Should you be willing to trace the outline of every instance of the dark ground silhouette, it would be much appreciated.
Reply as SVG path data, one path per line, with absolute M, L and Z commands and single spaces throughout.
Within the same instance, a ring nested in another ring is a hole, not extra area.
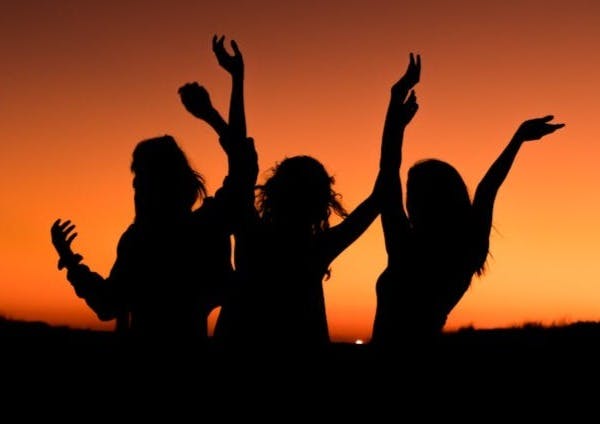
M 393 352 L 394 356 L 415 355 L 415 362 L 434 360 L 456 361 L 460 360 L 475 364 L 487 361 L 486 368 L 491 369 L 503 363 L 515 365 L 553 360 L 557 368 L 578 365 L 567 361 L 576 360 L 579 365 L 595 363 L 600 357 L 600 321 L 580 321 L 575 323 L 548 326 L 532 323 L 512 327 L 489 329 L 475 329 L 470 327 L 444 332 L 438 340 L 420 349 Z M 119 360 L 115 355 L 124 350 L 148 349 L 148 358 L 152 358 L 152 351 L 166 359 L 171 359 L 168 346 L 149 345 L 139 346 L 128 345 L 129 341 L 112 331 L 108 331 L 72 328 L 67 326 L 55 326 L 39 321 L 23 321 L 0 317 L 0 336 L 3 358 L 24 359 L 34 355 L 42 362 L 46 357 L 60 360 L 60 356 L 68 354 L 68 360 L 87 361 L 99 358 Z M 343 342 L 331 342 L 329 349 L 308 359 L 331 361 L 332 366 L 352 365 L 358 368 L 373 366 L 390 358 L 372 348 L 368 343 L 362 345 Z M 184 358 L 193 360 L 195 355 L 202 357 L 210 356 L 215 363 L 230 359 L 232 352 L 220 351 L 218 347 L 209 345 L 195 351 L 191 345 Z M 285 366 L 285 361 L 294 359 L 292 354 L 288 357 L 279 356 L 275 362 Z M 171 352 L 181 359 L 182 352 Z M 250 357 L 253 351 L 243 351 Z M 305 354 L 299 349 L 298 356 Z M 238 362 L 243 362 L 242 358 L 237 358 Z M 261 356 L 266 353 L 260 349 Z M 80 354 L 90 355 L 83 358 Z
M 213 415 L 265 419 L 308 419 L 317 413 L 324 418 L 362 418 L 374 422 L 398 421 L 400 417 L 436 417 L 487 420 L 505 418 L 540 419 L 565 410 L 572 419 L 596 408 L 596 383 L 599 377 L 600 322 L 581 322 L 547 327 L 535 324 L 486 330 L 468 328 L 453 332 L 445 332 L 437 342 L 421 351 L 385 357 L 371 349 L 368 344 L 331 343 L 330 349 L 317 356 L 307 356 L 299 350 L 297 356 L 270 356 L 263 350 L 255 357 L 246 349 L 243 355 L 228 351 L 226 355 L 209 345 L 207 349 L 170 352 L 163 346 L 126 347 L 114 332 L 86 330 L 52 326 L 42 322 L 26 322 L 0 318 L 0 336 L 3 397 L 5 409 L 24 401 L 31 406 L 49 402 L 55 408 L 43 414 L 75 414 L 84 409 L 89 417 L 109 416 L 109 422 L 117 422 L 115 418 L 154 416 L 159 411 L 168 413 L 171 418 Z

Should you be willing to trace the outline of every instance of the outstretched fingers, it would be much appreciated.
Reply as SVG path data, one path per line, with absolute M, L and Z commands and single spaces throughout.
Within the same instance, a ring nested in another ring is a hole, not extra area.
M 413 88 L 420 80 L 421 64 L 421 60 L 420 55 L 410 52 L 409 55 L 409 62 L 403 76 L 392 86 L 392 95 L 396 100 L 401 99 L 400 101 L 404 101 L 407 95 L 409 90 Z
M 565 126 L 564 122 L 559 124 L 547 124 L 547 132 L 548 134 L 553 132 Z
M 565 126 L 565 124 L 563 123 L 549 123 L 554 119 L 554 115 L 547 115 L 539 119 L 540 123 L 540 124 L 544 132 L 544 135 L 549 134 Z
M 419 54 L 418 53 L 415 57 L 415 54 L 411 52 L 410 54 L 409 69 L 410 70 L 415 73 L 420 74 L 421 66 L 421 58 Z
M 412 90 L 403 105 L 401 120 L 405 123 L 403 124 L 408 124 L 412 119 L 416 113 L 418 109 L 419 105 L 418 106 L 416 95 L 414 90 Z
M 236 41 L 234 40 L 232 40 L 231 43 L 232 48 L 236 56 L 241 56 L 241 51 L 240 51 Z
M 213 38 L 213 51 L 217 57 L 217 58 L 220 62 L 230 56 L 227 51 L 224 45 L 224 42 L 225 36 L 217 37 L 216 34 Z
M 216 54 L 217 50 L 224 49 L 223 43 L 224 41 L 224 36 L 219 37 L 215 34 L 212 39 L 212 46 L 214 53 L 215 51 Z
M 420 79 L 421 65 L 421 58 L 419 54 L 415 54 L 411 52 L 410 55 L 409 65 L 405 74 L 406 82 L 409 87 L 412 87 L 418 83 Z
M 550 123 L 550 121 L 554 119 L 554 115 L 548 115 L 541 117 L 528 120 L 522 123 L 517 131 L 516 138 L 522 141 L 528 141 L 537 140 L 565 126 L 565 123 Z
M 61 219 L 57 219 L 53 224 L 51 228 L 51 236 L 52 242 L 56 249 L 58 253 L 62 256 L 66 256 L 71 254 L 70 246 L 74 239 L 77 237 L 78 233 L 74 231 L 76 227 L 70 220 L 65 220 L 64 223 Z
M 75 229 L 75 225 L 70 223 L 70 221 L 67 221 L 61 228 L 61 234 L 60 232 L 62 239 L 68 245 L 70 245 L 72 241 L 77 235 L 77 232 L 73 233 L 74 229 Z
M 73 240 L 77 237 L 78 233 L 76 232 L 71 233 L 73 234 L 68 234 L 74 229 L 74 225 L 73 227 L 68 230 L 68 231 L 64 233 L 65 237 L 65 241 L 68 246 L 70 246 Z

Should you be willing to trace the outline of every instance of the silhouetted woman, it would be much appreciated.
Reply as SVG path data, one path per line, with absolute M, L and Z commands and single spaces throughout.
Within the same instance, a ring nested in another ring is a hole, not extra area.
M 326 347 L 330 341 L 322 282 L 328 277 L 332 261 L 364 232 L 380 212 L 376 188 L 352 213 L 347 214 L 333 188 L 334 179 L 319 161 L 310 156 L 300 155 L 285 159 L 275 166 L 266 182 L 258 187 L 256 201 L 254 188 L 246 178 L 246 204 L 238 209 L 239 221 L 235 233 L 235 252 L 236 282 L 222 306 L 215 330 L 215 338 L 225 345 L 244 345 L 254 348 L 284 348 L 297 347 L 309 349 Z M 257 158 L 254 149 L 246 149 L 244 154 L 250 169 L 256 169 Z M 335 226 L 330 226 L 330 218 L 333 213 L 345 219 Z
M 271 175 L 263 185 L 258 186 L 257 208 L 245 208 L 248 213 L 235 238 L 236 248 L 235 262 L 240 284 L 222 307 L 214 335 L 227 344 L 244 343 L 251 346 L 282 348 L 297 347 L 307 349 L 326 347 L 330 341 L 322 282 L 329 276 L 331 262 L 361 235 L 378 215 L 379 206 L 375 191 L 370 195 L 351 213 L 347 214 L 333 188 L 334 179 L 319 161 L 309 156 L 293 156 L 285 159 L 274 168 Z M 338 224 L 330 227 L 330 217 L 333 213 L 345 218 Z
M 240 167 L 235 165 L 236 155 L 233 147 L 240 142 L 228 133 L 223 133 L 221 144 L 228 147 L 229 174 L 214 197 L 207 197 L 203 178 L 190 165 L 184 153 L 171 136 L 163 136 L 142 141 L 134 149 L 131 169 L 134 174 L 133 186 L 135 193 L 135 219 L 121 237 L 118 244 L 116 260 L 107 279 L 91 271 L 71 249 L 71 244 L 76 235 L 74 225 L 69 221 L 57 220 L 51 228 L 52 240 L 60 257 L 59 268 L 67 268 L 67 277 L 79 297 L 83 298 L 101 320 L 117 320 L 117 330 L 128 332 L 137 340 L 205 341 L 207 337 L 207 318 L 210 311 L 220 304 L 224 287 L 229 286 L 233 273 L 230 236 L 233 230 L 232 211 L 239 209 L 236 191 L 243 183 L 237 181 L 240 177 Z M 213 125 L 223 127 L 225 123 L 212 120 L 210 99 L 204 88 L 196 86 L 194 90 L 200 94 L 201 110 L 209 115 L 207 119 Z M 242 86 L 233 84 L 232 95 L 240 102 Z M 187 91 L 183 86 L 179 91 L 185 105 Z M 202 205 L 194 209 L 195 204 L 200 201 Z
M 408 93 L 420 79 L 420 57 L 411 55 L 410 63 L 404 76 L 394 85 L 386 118 L 384 144 L 389 162 L 383 165 L 386 170 L 381 215 L 388 261 L 387 267 L 378 279 L 376 287 L 377 304 L 371 343 L 378 346 L 399 346 L 408 341 L 429 340 L 442 332 L 448 315 L 467 290 L 474 274 L 482 275 L 488 252 L 494 202 L 498 190 L 505 179 L 523 142 L 540 139 L 565 125 L 550 123 L 552 116 L 528 120 L 522 123 L 511 140 L 478 185 L 472 203 L 465 183 L 456 169 L 447 163 L 436 159 L 421 160 L 411 167 L 408 173 L 405 212 L 399 172 L 404 128 L 417 110 L 415 91 Z

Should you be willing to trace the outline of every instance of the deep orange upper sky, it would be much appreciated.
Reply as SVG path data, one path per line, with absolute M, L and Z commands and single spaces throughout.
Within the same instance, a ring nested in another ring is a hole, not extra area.
M 57 217 L 73 219 L 80 233 L 73 246 L 91 267 L 106 276 L 114 260 L 117 239 L 133 218 L 130 160 L 133 147 L 139 140 L 167 133 L 177 138 L 196 168 L 206 176 L 211 194 L 218 187 L 225 173 L 225 159 L 210 129 L 187 114 L 178 100 L 177 89 L 183 83 L 196 80 L 208 88 L 216 105 L 226 115 L 230 89 L 229 77 L 218 66 L 209 45 L 214 33 L 237 39 L 246 62 L 246 105 L 249 134 L 255 138 L 262 172 L 286 156 L 303 153 L 318 157 L 335 177 L 345 205 L 352 210 L 371 190 L 377 170 L 382 127 L 390 87 L 405 70 L 410 51 L 421 54 L 423 70 L 417 93 L 420 109 L 406 133 L 402 175 L 417 158 L 436 157 L 451 162 L 462 173 L 471 191 L 524 119 L 551 114 L 568 126 L 538 143 L 525 144 L 497 197 L 488 273 L 474 283 L 449 318 L 447 330 L 469 325 L 480 328 L 515 325 L 533 321 L 546 324 L 600 319 L 599 217 L 600 211 L 599 120 L 596 116 L 600 94 L 600 3 L 593 1 L 374 1 L 133 1 L 4 1 L 0 7 L 0 117 L 2 134 L 0 196 L 0 314 L 14 318 L 38 320 L 79 327 L 112 328 L 112 324 L 100 323 L 56 268 L 56 255 L 50 242 L 49 227 Z M 368 231 L 333 263 L 332 277 L 325 285 L 329 324 L 333 340 L 369 339 L 375 307 L 375 282 L 386 261 L 380 224 L 377 220 Z

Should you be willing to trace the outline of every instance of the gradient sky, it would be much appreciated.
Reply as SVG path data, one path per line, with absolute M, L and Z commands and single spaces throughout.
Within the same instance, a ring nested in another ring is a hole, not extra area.
M 371 191 L 377 170 L 381 133 L 391 85 L 404 73 L 410 51 L 421 54 L 423 70 L 417 93 L 420 109 L 406 133 L 402 177 L 415 160 L 433 156 L 450 162 L 461 172 L 471 192 L 523 120 L 550 114 L 567 126 L 537 143 L 525 144 L 497 197 L 488 273 L 477 279 L 449 317 L 446 329 L 503 327 L 530 322 L 548 324 L 600 319 L 600 230 L 595 219 L 600 216 L 599 120 L 596 116 L 600 94 L 600 4 L 596 1 L 428 1 L 183 1 L 56 1 L 8 0 L 0 2 L 0 119 L 1 125 L 0 178 L 0 314 L 17 319 L 43 320 L 52 324 L 104 329 L 112 328 L 112 323 L 100 323 L 57 269 L 49 229 L 55 218 L 72 218 L 80 234 L 73 246 L 93 269 L 106 276 L 114 260 L 117 240 L 133 218 L 132 176 L 129 170 L 132 149 L 141 139 L 171 133 L 207 180 L 210 194 L 219 187 L 226 169 L 225 158 L 209 128 L 189 115 L 180 104 L 176 89 L 183 83 L 196 80 L 207 87 L 216 106 L 226 115 L 230 90 L 229 78 L 216 62 L 209 43 L 214 33 L 237 39 L 246 62 L 246 105 L 249 134 L 255 138 L 262 175 L 277 161 L 294 154 L 310 154 L 322 161 L 333 175 L 346 207 L 352 209 Z M 330 332 L 333 340 L 369 339 L 375 308 L 375 282 L 386 260 L 379 220 L 332 264 L 332 278 L 324 283 Z

